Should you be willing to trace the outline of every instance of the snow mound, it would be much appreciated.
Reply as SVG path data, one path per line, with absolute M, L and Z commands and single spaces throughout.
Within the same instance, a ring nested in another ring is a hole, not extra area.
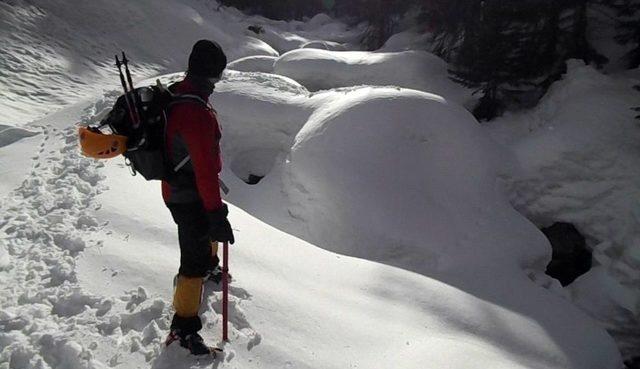
M 316 29 L 320 27 L 328 24 L 334 21 L 333 20 L 329 15 L 328 15 L 324 13 L 318 13 L 309 20 L 306 24 L 308 30 L 312 29 Z
M 267 43 L 280 53 L 284 53 L 288 51 L 300 48 L 304 44 L 310 41 L 310 40 L 296 33 L 289 32 L 271 28 L 272 27 L 264 27 L 261 33 L 255 36 Z
M 436 56 L 427 52 L 417 51 L 410 51 L 395 53 L 380 53 L 349 51 L 344 52 L 313 49 L 293 50 L 283 55 L 275 62 L 274 69 L 275 73 L 291 77 L 313 91 L 347 86 L 368 85 L 396 86 L 415 89 L 436 94 L 454 102 L 465 103 L 470 99 L 470 91 L 452 82 L 447 76 L 447 64 Z
M 305 48 L 320 49 L 335 51 L 346 51 L 346 49 L 345 45 L 340 43 L 328 41 L 319 41 L 315 40 L 317 41 L 311 41 L 306 43 L 301 46 L 301 48 Z
M 503 154 L 481 130 L 474 118 L 465 110 L 434 95 L 408 90 L 364 88 L 345 94 L 339 99 L 316 110 L 296 137 L 290 156 L 291 189 L 304 207 L 297 211 L 298 216 L 308 219 L 316 240 L 336 251 L 387 262 L 421 272 L 448 268 L 457 263 L 493 263 L 496 254 L 505 257 L 497 262 L 518 260 L 523 263 L 548 256 L 548 247 L 535 228 L 514 212 L 496 187 L 497 168 L 492 165 Z M 486 217 L 497 212 L 504 213 L 504 217 Z
M 378 51 L 381 52 L 397 52 L 409 50 L 428 50 L 432 42 L 432 34 L 419 31 L 420 30 L 406 30 L 408 31 L 399 32 L 391 36 Z
M 229 63 L 227 68 L 233 70 L 245 72 L 254 72 L 273 73 L 273 66 L 277 58 L 273 56 L 250 56 L 248 57 L 242 58 Z
M 309 92 L 303 86 L 287 77 L 271 74 L 227 71 L 223 80 L 218 85 L 212 98 L 215 102 L 225 138 L 222 142 L 226 164 L 238 177 L 246 181 L 250 174 L 264 176 L 269 172 L 279 154 L 288 151 L 295 135 L 300 129 L 310 114 L 307 104 Z

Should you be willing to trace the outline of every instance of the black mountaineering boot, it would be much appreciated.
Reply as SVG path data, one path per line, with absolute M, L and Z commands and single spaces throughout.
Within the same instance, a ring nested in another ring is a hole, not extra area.
M 183 336 L 179 330 L 172 330 L 166 340 L 165 343 L 166 346 L 170 345 L 173 341 L 178 341 L 181 347 L 186 348 L 191 354 L 196 356 L 205 355 L 215 355 L 217 350 L 215 348 L 207 346 L 204 342 L 203 338 L 197 333 L 191 333 Z
M 208 269 L 204 278 L 204 281 L 211 281 L 217 284 L 220 284 L 222 280 L 223 274 L 221 266 L 219 264 L 219 259 L 217 255 L 212 256 L 212 261 L 210 269 Z M 231 283 L 232 277 L 229 273 L 228 278 Z
M 211 263 L 209 269 L 208 269 L 204 278 L 204 281 L 212 281 L 216 283 L 217 284 L 219 284 L 222 278 L 222 271 L 219 264 L 220 261 L 217 255 L 213 255 L 211 259 Z
M 202 337 L 197 333 L 193 333 L 180 338 L 180 345 L 183 347 L 188 349 L 192 355 L 215 355 L 215 350 L 205 344 Z

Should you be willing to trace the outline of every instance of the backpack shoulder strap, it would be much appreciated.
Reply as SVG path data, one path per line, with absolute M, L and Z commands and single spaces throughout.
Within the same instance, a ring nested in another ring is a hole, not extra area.
M 172 100 L 169 104 L 168 106 L 169 108 L 175 105 L 187 102 L 193 102 L 201 104 L 206 107 L 210 106 L 209 105 L 208 102 L 199 96 L 194 94 L 177 94 L 173 96 Z
M 204 107 L 208 109 L 210 108 L 209 103 L 199 96 L 194 94 L 177 94 L 172 96 L 172 101 L 168 104 L 167 109 L 169 109 L 174 106 L 182 103 L 191 102 L 200 104 Z M 173 169 L 174 173 L 178 172 L 185 165 L 191 160 L 190 155 L 187 155 L 184 159 L 179 162 Z

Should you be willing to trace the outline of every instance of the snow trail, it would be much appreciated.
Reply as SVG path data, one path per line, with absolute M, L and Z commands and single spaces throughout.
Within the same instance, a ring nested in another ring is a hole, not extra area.
M 82 157 L 77 150 L 77 127 L 59 128 L 46 119 L 32 128 L 41 132 L 43 137 L 37 152 L 31 159 L 31 171 L 20 187 L 13 191 L 0 205 L 3 216 L 0 220 L 0 230 L 5 234 L 0 240 L 0 288 L 2 292 L 0 303 L 0 362 L 8 362 L 10 368 L 102 368 L 121 364 L 121 351 L 139 352 L 145 363 L 163 357 L 161 342 L 167 334 L 172 305 L 164 299 L 150 296 L 142 286 L 115 297 L 87 293 L 78 282 L 76 272 L 77 257 L 87 248 L 102 248 L 104 241 L 100 238 L 107 223 L 102 223 L 93 215 L 101 206 L 98 195 L 107 190 L 102 172 L 105 163 Z M 230 290 L 230 336 L 249 350 L 260 343 L 262 336 L 253 330 L 241 307 L 245 300 L 250 300 L 250 294 L 235 285 Z M 221 319 L 221 291 L 209 285 L 206 292 L 207 302 L 202 309 L 206 330 L 217 332 Z M 85 123 L 95 121 L 104 107 L 109 106 L 117 94 L 111 93 L 84 110 L 80 120 Z M 171 348 L 169 355 L 184 355 L 179 348 Z M 163 360 L 158 360 L 153 368 L 161 368 Z
M 84 293 L 77 285 L 75 273 L 75 257 L 87 247 L 95 247 L 101 244 L 91 236 L 100 226 L 90 212 L 98 206 L 93 198 L 106 189 L 100 184 L 102 177 L 98 171 L 100 165 L 78 156 L 75 126 L 62 129 L 51 126 L 39 125 L 34 127 L 43 132 L 43 140 L 36 155 L 32 159 L 32 170 L 21 186 L 12 193 L 1 205 L 3 211 L 2 228 L 6 236 L 1 239 L 3 249 L 8 251 L 7 262 L 2 264 L 2 322 L 4 334 L 2 360 L 8 360 L 11 367 L 34 367 L 45 363 L 53 368 L 101 367 L 100 363 L 94 360 L 89 347 L 78 343 L 77 337 L 83 330 L 70 330 L 66 327 L 90 326 L 96 328 L 102 319 L 108 319 L 111 301 Z

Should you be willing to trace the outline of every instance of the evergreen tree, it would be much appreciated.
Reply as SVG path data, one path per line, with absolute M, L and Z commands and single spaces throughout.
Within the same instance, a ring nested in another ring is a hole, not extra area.
M 588 14 L 588 9 L 590 5 L 595 0 L 559 0 L 555 3 L 557 24 L 556 33 L 559 51 L 559 58 L 561 62 L 568 59 L 580 59 L 588 63 L 595 63 L 599 68 L 609 60 L 597 52 L 589 42 L 587 38 Z
M 636 119 L 640 120 L 640 106 L 638 106 L 631 109 L 637 113 L 639 114 L 635 116 L 635 120 Z M 636 91 L 640 92 L 640 85 L 633 86 Z
M 623 45 L 634 45 L 631 49 L 625 56 L 627 63 L 627 67 L 631 69 L 640 67 L 640 0 L 617 0 L 607 4 L 616 11 L 617 21 L 618 23 L 616 28 L 618 32 L 615 38 L 617 42 Z M 640 120 L 640 106 L 631 109 L 638 113 L 635 118 Z M 634 89 L 640 92 L 640 85 L 635 85 Z
M 463 38 L 464 30 L 465 20 L 469 18 L 475 1 L 465 0 L 422 0 L 420 6 L 420 12 L 417 21 L 425 26 L 425 31 L 432 33 L 433 37 L 433 44 L 431 48 L 432 52 L 446 60 L 453 60 L 452 52 L 458 48 Z
M 626 56 L 628 64 L 628 68 L 636 68 L 640 66 L 640 0 L 619 0 L 614 2 L 611 6 L 617 11 L 618 21 L 616 40 L 621 44 L 626 45 L 631 44 L 633 47 Z
M 462 41 L 455 55 L 450 72 L 453 80 L 475 90 L 483 95 L 473 112 L 479 120 L 489 120 L 501 114 L 508 104 L 526 105 L 529 100 L 537 101 L 548 84 L 548 80 L 554 72 L 557 58 L 555 25 L 557 12 L 554 0 L 521 0 L 516 2 L 507 0 L 474 1 L 465 15 Z
M 358 21 L 366 21 L 369 25 L 361 42 L 367 49 L 372 50 L 380 48 L 393 33 L 397 23 L 407 11 L 419 3 L 419 0 L 336 0 L 335 5 L 335 14 L 342 17 L 348 17 Z
M 271 1 L 257 0 L 219 0 L 219 3 L 226 6 L 232 6 L 251 14 L 259 14 L 272 19 L 300 19 L 306 16 L 312 16 L 323 11 L 327 10 L 327 7 L 332 6 L 333 2 L 329 0 L 275 0 Z

